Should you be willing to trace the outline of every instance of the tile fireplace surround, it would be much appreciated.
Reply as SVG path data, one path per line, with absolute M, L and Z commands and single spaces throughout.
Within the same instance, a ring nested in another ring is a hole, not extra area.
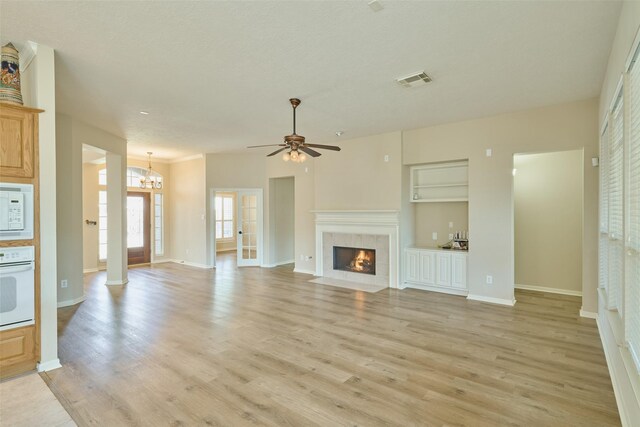
M 399 255 L 398 228 L 399 230 L 398 211 L 382 210 L 350 211 L 333 211 L 314 211 L 316 228 L 316 276 L 332 278 L 370 284 L 383 284 L 393 288 L 398 288 L 399 278 L 399 271 L 398 267 Z M 376 275 L 369 275 L 333 269 L 333 246 L 341 246 L 372 249 L 376 249 Z

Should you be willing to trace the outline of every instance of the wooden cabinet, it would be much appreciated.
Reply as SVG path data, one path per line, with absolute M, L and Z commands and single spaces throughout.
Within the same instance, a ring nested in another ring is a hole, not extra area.
M 468 253 L 464 252 L 457 252 L 438 249 L 409 248 L 405 250 L 405 286 L 460 295 L 467 295 L 467 259 Z
M 410 178 L 410 187 L 411 191 L 410 198 L 412 202 L 451 202 L 468 201 L 468 160 L 455 162 L 428 164 L 411 167 Z
M 38 130 L 38 110 L 8 104 L 0 103 L 0 173 L 3 178 L 9 177 L 24 178 L 34 178 L 36 170 L 37 142 Z
M 40 292 L 39 197 L 38 156 L 38 115 L 42 110 L 34 109 L 10 104 L 0 103 L 0 182 L 11 183 L 32 184 L 34 193 L 34 216 L 33 239 L 23 240 L 8 240 L 0 241 L 0 248 L 11 246 L 34 246 L 35 250 L 35 325 L 0 331 L 0 378 L 5 378 L 35 369 L 40 357 L 39 335 L 40 327 Z
M 35 329 L 34 325 L 0 332 L 0 377 L 4 378 L 10 376 L 34 369 L 36 361 L 35 352 L 36 344 Z

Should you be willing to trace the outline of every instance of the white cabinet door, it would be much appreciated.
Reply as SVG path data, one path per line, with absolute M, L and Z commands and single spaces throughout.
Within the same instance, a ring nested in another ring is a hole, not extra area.
M 467 255 L 459 253 L 451 255 L 452 259 L 452 272 L 451 283 L 452 287 L 460 289 L 467 289 Z
M 436 253 L 436 261 L 437 265 L 436 272 L 436 283 L 438 286 L 449 287 L 451 286 L 451 253 Z
M 419 255 L 420 263 L 420 282 L 429 285 L 436 285 L 436 257 L 434 252 L 420 251 Z
M 411 250 L 405 250 L 405 281 L 416 282 L 420 281 L 419 260 L 420 251 Z

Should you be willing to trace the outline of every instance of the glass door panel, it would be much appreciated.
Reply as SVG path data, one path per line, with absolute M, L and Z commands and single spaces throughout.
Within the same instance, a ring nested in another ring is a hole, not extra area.
M 239 215 L 238 228 L 239 237 L 238 242 L 237 262 L 238 266 L 253 266 L 260 265 L 261 259 L 261 250 L 260 245 L 261 241 L 262 203 L 262 194 L 258 191 L 240 191 L 238 194 L 238 211 Z

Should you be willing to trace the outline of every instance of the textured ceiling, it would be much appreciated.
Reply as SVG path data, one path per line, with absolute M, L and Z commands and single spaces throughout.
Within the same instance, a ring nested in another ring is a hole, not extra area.
M 335 2 L 106 2 L 0 2 L 0 42 L 14 41 L 19 46 L 29 39 L 56 49 L 57 109 L 127 139 L 132 154 L 154 151 L 154 157 L 173 158 L 200 152 L 234 151 L 251 144 L 279 143 L 291 130 L 289 97 L 299 97 L 298 131 L 310 142 L 336 143 L 335 131 L 345 130 L 344 139 L 461 120 L 598 96 L 622 3 L 609 1 L 501 2 L 402 2 L 382 1 L 385 9 L 374 14 L 365 1 Z M 397 85 L 394 79 L 423 69 L 435 80 L 427 86 L 410 89 Z

